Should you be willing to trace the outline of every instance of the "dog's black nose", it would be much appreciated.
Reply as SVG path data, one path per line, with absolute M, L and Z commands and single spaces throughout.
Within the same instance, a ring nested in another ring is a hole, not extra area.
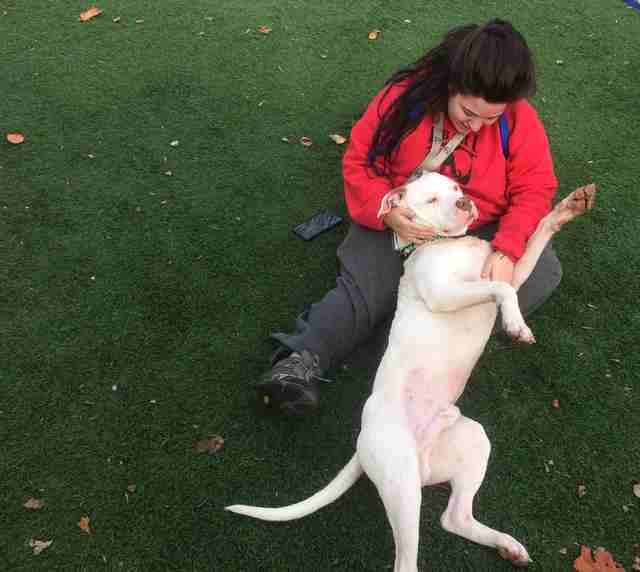
M 461 198 L 457 200 L 455 204 L 458 209 L 469 212 L 472 210 L 471 202 L 469 198 L 465 197 L 461 197 Z

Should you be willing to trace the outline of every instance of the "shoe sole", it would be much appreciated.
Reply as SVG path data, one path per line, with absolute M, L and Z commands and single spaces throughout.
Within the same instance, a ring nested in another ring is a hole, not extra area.
M 317 399 L 310 397 L 309 392 L 303 390 L 294 384 L 283 384 L 279 382 L 267 382 L 259 385 L 256 389 L 259 401 L 263 407 L 271 411 L 278 410 L 287 415 L 292 416 L 303 416 L 317 409 Z

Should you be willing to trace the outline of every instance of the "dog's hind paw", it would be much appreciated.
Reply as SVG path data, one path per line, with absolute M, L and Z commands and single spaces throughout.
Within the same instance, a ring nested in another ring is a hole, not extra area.
M 510 536 L 506 535 L 504 544 L 496 549 L 502 558 L 509 561 L 516 566 L 523 567 L 528 566 L 532 561 L 527 551 L 524 546 Z
M 552 232 L 557 232 L 563 225 L 586 212 L 592 209 L 595 203 L 595 197 L 597 189 L 594 183 L 576 189 L 555 206 L 551 213 L 548 215 L 551 226 Z

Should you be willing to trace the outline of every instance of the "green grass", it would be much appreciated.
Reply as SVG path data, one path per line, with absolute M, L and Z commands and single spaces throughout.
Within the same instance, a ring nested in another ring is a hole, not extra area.
M 271 349 L 265 338 L 271 331 L 289 329 L 296 314 L 332 286 L 336 269 L 335 252 L 347 225 L 309 244 L 296 240 L 289 229 L 324 206 L 344 214 L 339 148 L 326 135 L 348 130 L 391 71 L 415 59 L 451 26 L 497 15 L 511 19 L 527 36 L 539 62 L 540 90 L 535 102 L 548 129 L 562 194 L 593 179 L 601 187 L 596 211 L 564 230 L 555 242 L 565 270 L 562 287 L 531 323 L 539 343 L 532 348 L 507 348 L 493 339 L 460 404 L 465 413 L 483 423 L 495 446 L 487 477 L 476 503 L 479 517 L 521 538 L 534 557 L 533 571 L 570 571 L 580 543 L 605 546 L 629 571 L 640 526 L 640 501 L 632 493 L 632 481 L 640 480 L 639 291 L 637 86 L 640 15 L 620 2 L 486 2 L 353 2 L 237 1 L 101 1 L 105 15 L 83 25 L 76 18 L 89 3 L 5 1 L 0 8 L 3 65 L 0 132 L 22 131 L 28 139 L 20 147 L 0 142 L 0 308 L 3 330 L 0 348 L 0 569 L 10 571 L 385 570 L 394 558 L 391 534 L 375 489 L 365 478 L 335 505 L 299 522 L 272 526 L 222 512 L 226 503 L 289 503 L 326 484 L 351 455 L 371 377 L 364 365 L 336 372 L 337 383 L 324 389 L 320 414 L 303 422 L 258 416 L 247 387 L 264 369 Z M 437 524 L 447 493 L 437 488 L 425 490 L 420 561 L 422 570 L 510 570 L 493 552 L 444 533 Z M 225 450 L 212 456 L 194 454 L 191 443 L 210 434 L 225 436 Z M 52 548 L 37 557 L 30 553 L 29 538 L 53 538 Z M 46 499 L 46 508 L 29 513 L 21 505 L 30 496 Z M 76 523 L 88 514 L 95 534 L 83 535 Z M 370 29 L 383 30 L 377 42 L 366 41 Z M 295 143 L 303 135 L 314 139 L 311 149 Z M 578 482 L 586 484 L 587 496 L 575 497 Z M 262 24 L 274 29 L 268 36 L 256 32 Z

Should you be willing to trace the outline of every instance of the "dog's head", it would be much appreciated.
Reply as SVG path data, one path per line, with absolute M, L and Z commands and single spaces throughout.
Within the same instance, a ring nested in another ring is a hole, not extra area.
M 451 237 L 464 235 L 469 227 L 479 214 L 472 200 L 465 196 L 456 182 L 438 173 L 426 172 L 419 177 L 406 184 L 400 197 L 399 204 L 412 209 L 416 216 L 413 222 L 430 226 L 434 228 L 440 236 Z

